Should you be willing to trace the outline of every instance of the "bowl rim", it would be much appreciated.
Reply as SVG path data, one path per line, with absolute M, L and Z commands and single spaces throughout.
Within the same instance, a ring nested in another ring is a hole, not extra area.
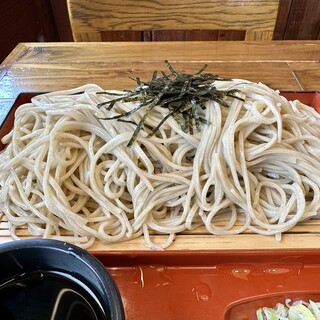
M 77 259 L 96 278 L 95 281 L 86 277 L 81 274 L 81 280 L 73 270 L 65 270 L 65 273 L 69 273 L 77 279 L 95 292 L 99 292 L 99 299 L 104 311 L 108 308 L 109 318 L 117 320 L 125 319 L 123 304 L 119 290 L 115 282 L 104 265 L 99 260 L 86 250 L 77 246 L 64 241 L 53 239 L 46 239 L 34 238 L 32 239 L 25 239 L 4 243 L 0 245 L 0 257 L 4 254 L 8 254 L 23 250 L 33 251 L 37 251 L 38 254 L 45 251 L 58 252 L 62 253 Z M 31 254 L 27 259 L 31 262 L 33 254 Z M 41 270 L 41 266 L 37 266 L 34 271 Z M 56 271 L 56 268 L 52 266 L 52 271 Z M 84 276 L 86 281 L 82 281 Z

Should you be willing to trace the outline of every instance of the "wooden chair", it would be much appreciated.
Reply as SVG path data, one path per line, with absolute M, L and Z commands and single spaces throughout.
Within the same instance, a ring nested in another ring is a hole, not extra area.
M 170 35 L 175 34 L 179 38 L 174 40 L 198 40 L 201 33 L 206 35 L 204 40 L 217 40 L 226 38 L 224 31 L 231 31 L 237 41 L 243 32 L 243 40 L 272 40 L 280 0 L 206 0 L 202 1 L 192 0 L 92 0 L 67 0 L 69 14 L 74 41 L 115 41 L 119 40 L 132 41 L 158 40 L 171 39 Z

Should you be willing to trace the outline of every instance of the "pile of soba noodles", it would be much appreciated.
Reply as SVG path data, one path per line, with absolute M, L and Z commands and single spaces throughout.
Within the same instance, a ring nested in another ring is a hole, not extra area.
M 173 242 L 175 234 L 202 226 L 213 235 L 242 233 L 246 230 L 264 235 L 274 235 L 279 239 L 283 233 L 302 221 L 316 216 L 320 205 L 320 115 L 313 109 L 297 101 L 288 101 L 277 92 L 260 83 L 253 83 L 243 80 L 215 81 L 216 88 L 223 90 L 232 88 L 240 90 L 237 94 L 242 100 L 227 96 L 228 108 L 210 100 L 200 115 L 208 121 L 201 124 L 201 130 L 192 134 L 184 133 L 173 117 L 169 117 L 156 134 L 149 138 L 148 132 L 158 124 L 168 112 L 163 108 L 155 107 L 130 149 L 127 145 L 136 127 L 133 122 L 138 123 L 143 115 L 142 108 L 131 115 L 132 123 L 100 119 L 125 113 L 134 108 L 134 102 L 117 102 L 111 110 L 96 107 L 99 104 L 115 98 L 111 95 L 100 94 L 103 90 L 96 85 L 88 85 L 71 90 L 50 93 L 34 97 L 31 102 L 21 106 L 16 112 L 13 130 L 1 140 L 8 146 L 0 155 L 0 209 L 7 217 L 12 237 L 17 238 L 17 229 L 26 227 L 31 235 L 64 240 L 88 248 L 98 239 L 105 243 L 112 243 L 132 239 L 143 235 L 147 246 L 153 249 L 164 249 Z M 153 243 L 151 234 L 165 234 L 163 243 Z

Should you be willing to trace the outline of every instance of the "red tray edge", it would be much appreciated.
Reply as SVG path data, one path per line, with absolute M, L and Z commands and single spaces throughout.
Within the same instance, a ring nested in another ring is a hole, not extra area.
M 190 250 L 146 251 L 109 251 L 107 250 L 90 252 L 107 267 L 126 267 L 134 265 L 157 265 L 194 267 L 199 266 L 210 266 L 214 264 L 230 264 L 237 263 L 250 264 L 271 262 L 274 263 L 283 262 L 313 264 L 320 264 L 320 249 L 282 249 L 276 250 L 266 249 L 246 250 L 241 249 L 237 250 Z

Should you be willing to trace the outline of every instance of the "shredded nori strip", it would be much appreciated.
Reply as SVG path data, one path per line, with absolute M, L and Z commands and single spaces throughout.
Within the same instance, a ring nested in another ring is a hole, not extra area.
M 155 70 L 149 82 L 144 82 L 138 77 L 134 79 L 138 85 L 135 89 L 127 91 L 121 95 L 115 93 L 105 92 L 99 92 L 96 94 L 106 94 L 120 96 L 116 98 L 99 104 L 98 107 L 106 106 L 107 110 L 111 110 L 118 101 L 123 102 L 139 102 L 133 109 L 128 112 L 109 118 L 101 118 L 105 120 L 116 120 L 135 124 L 136 128 L 128 144 L 128 148 L 132 146 L 139 132 L 143 127 L 145 121 L 154 107 L 159 106 L 167 109 L 170 111 L 151 132 L 148 136 L 153 136 L 171 115 L 176 121 L 184 132 L 194 134 L 194 127 L 199 133 L 200 129 L 200 123 L 208 124 L 206 120 L 201 117 L 198 112 L 199 109 L 206 110 L 206 101 L 213 100 L 225 107 L 230 107 L 223 98 L 230 97 L 243 100 L 235 94 L 240 91 L 236 89 L 228 90 L 219 90 L 214 86 L 214 81 L 230 81 L 231 79 L 225 78 L 209 73 L 203 73 L 208 65 L 204 65 L 197 73 L 193 74 L 177 73 L 166 59 L 165 63 L 170 73 L 166 74 L 163 70 L 160 75 Z M 129 120 L 123 120 L 141 108 L 145 109 L 144 114 L 139 123 L 135 123 Z

